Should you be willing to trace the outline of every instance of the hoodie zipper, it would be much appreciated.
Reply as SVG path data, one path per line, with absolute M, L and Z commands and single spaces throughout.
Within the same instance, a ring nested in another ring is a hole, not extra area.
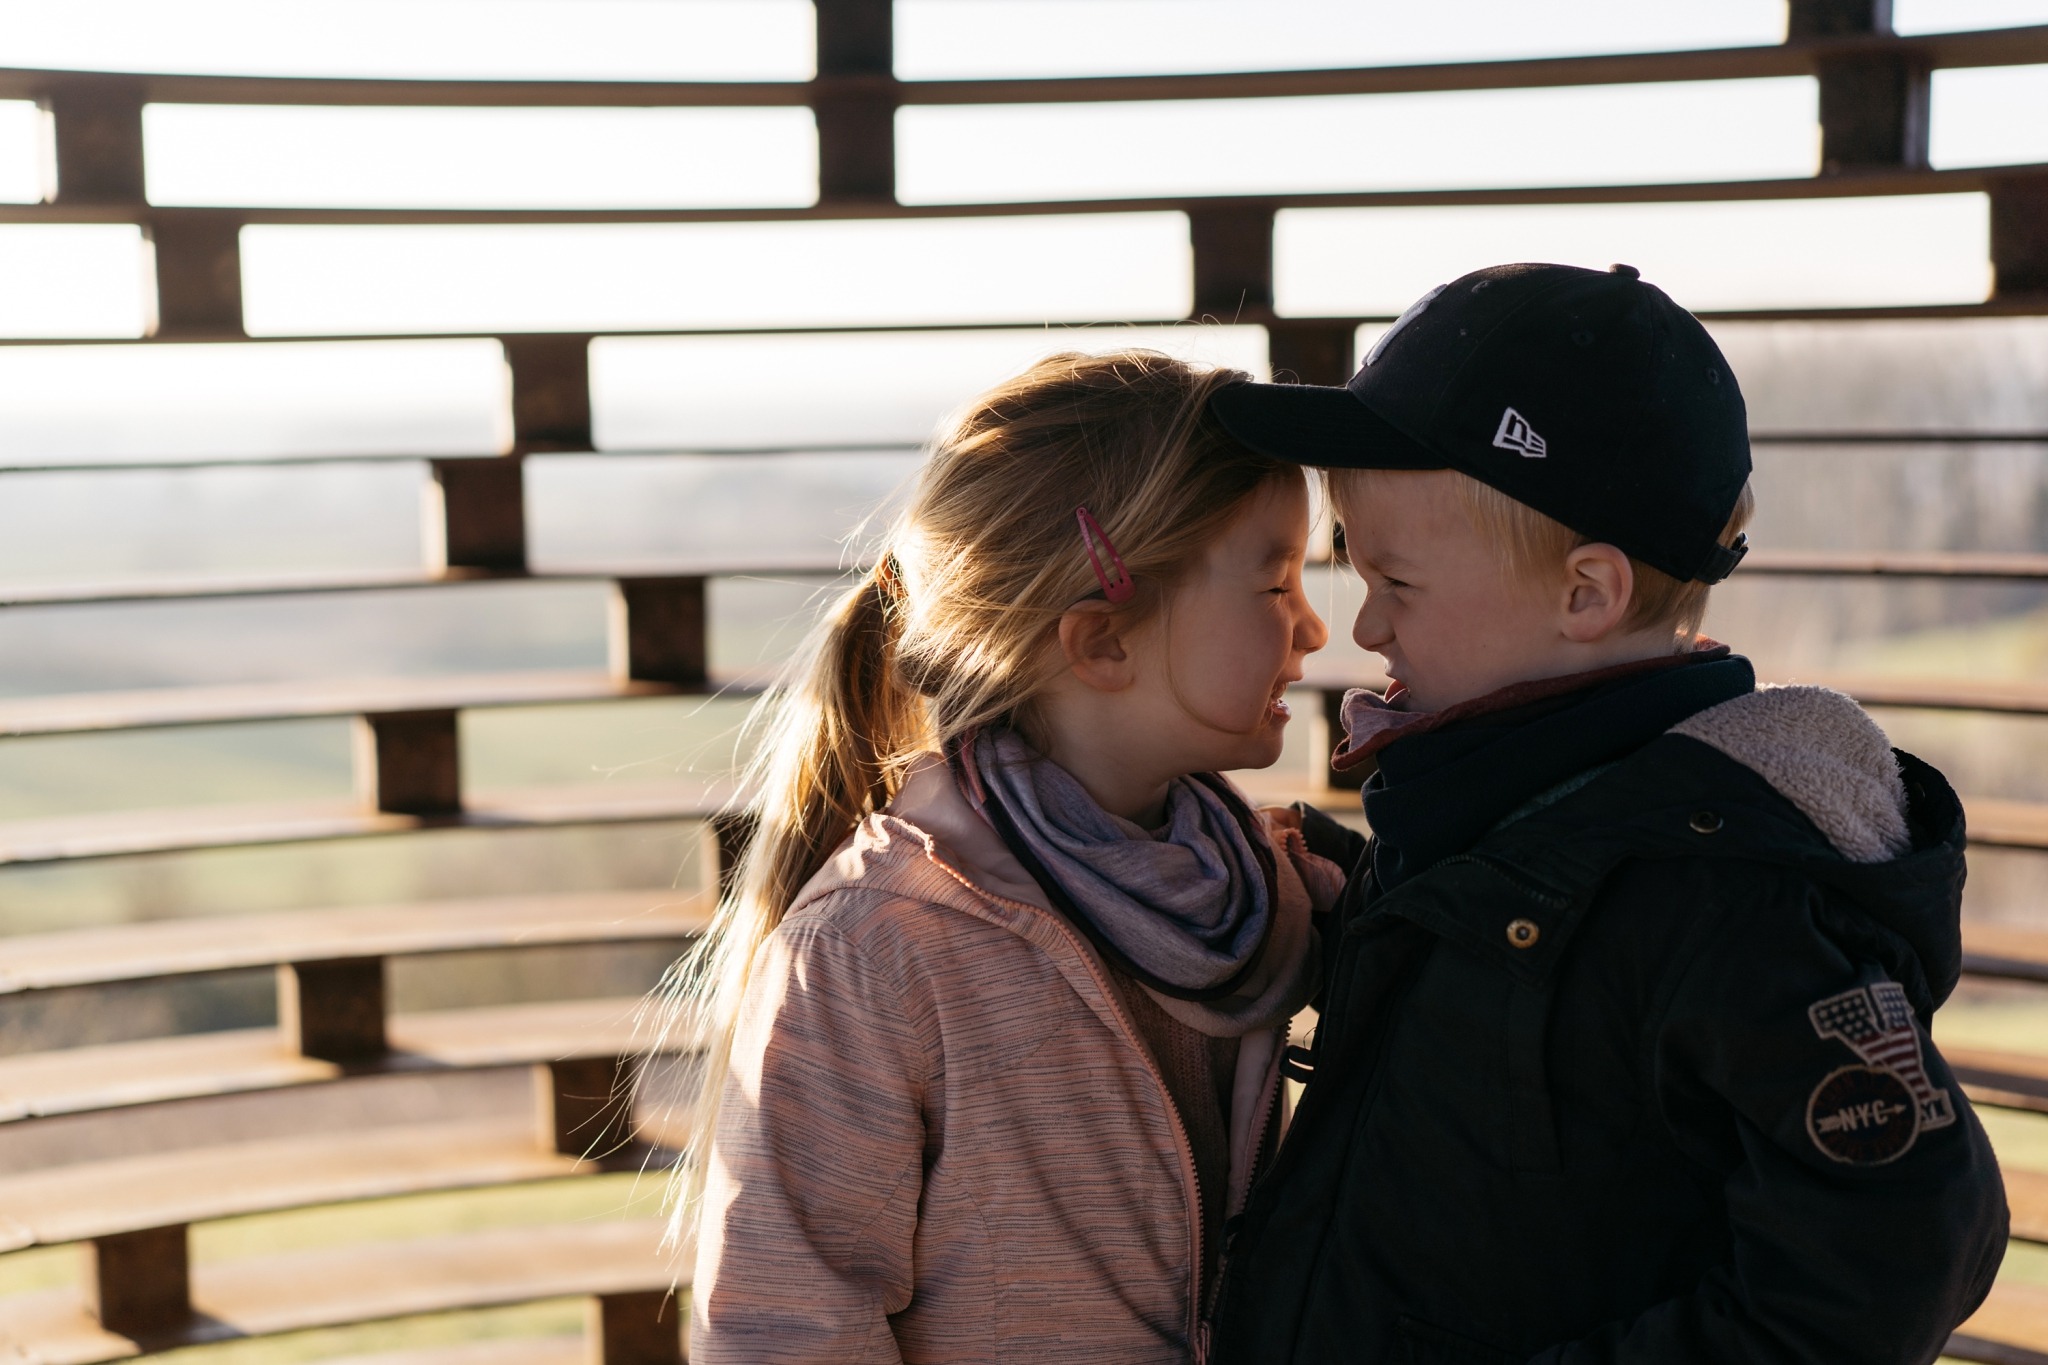
M 988 900 L 1046 918 L 1078 954 L 1149 1075 L 1155 1083 L 1170 1115 L 1184 1179 L 1184 1193 L 1191 1196 L 1189 1208 L 1193 1257 L 1190 1267 L 1187 1300 L 1189 1306 L 1188 1337 L 1197 1365 L 1207 1357 L 1208 1333 L 1202 1302 L 1201 1284 L 1206 1252 L 1201 1176 L 1195 1161 L 1185 1121 L 1158 1066 L 1129 1017 L 1114 986 L 1101 971 L 1098 959 L 1077 933 L 1055 913 L 1037 905 L 1007 897 L 978 886 L 934 854 L 927 843 L 926 857 L 963 887 Z
M 1250 1191 L 1259 1174 L 1258 1155 L 1272 1126 L 1284 1090 L 1285 1074 L 1281 1067 L 1291 1033 L 1289 1024 L 1283 1023 L 1276 1028 L 1275 1054 L 1267 1069 L 1274 1083 L 1269 1087 L 1262 1083 L 1255 1126 L 1250 1129 L 1244 1154 L 1246 1162 L 1245 1203 L 1234 1209 L 1227 1206 L 1223 1209 L 1225 1225 L 1248 1204 Z M 1206 1365 L 1212 1342 L 1214 1313 L 1218 1305 L 1229 1254 L 1229 1244 L 1226 1240 L 1216 1273 L 1202 1304 L 1195 1341 L 1194 1365 Z

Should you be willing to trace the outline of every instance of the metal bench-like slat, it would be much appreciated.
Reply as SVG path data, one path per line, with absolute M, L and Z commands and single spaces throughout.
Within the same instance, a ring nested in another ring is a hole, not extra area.
M 0 1177 L 0 1251 L 94 1239 L 148 1229 L 296 1208 L 422 1193 L 563 1178 L 598 1170 L 601 1164 L 558 1153 L 540 1143 L 533 1122 L 502 1121 L 398 1125 L 308 1138 L 235 1143 L 136 1158 L 82 1163 Z M 633 1148 L 605 1164 L 639 1163 L 647 1153 Z
M 359 803 L 345 800 L 192 807 L 158 811 L 120 812 L 0 823 L 0 866 L 227 847 L 335 840 L 450 828 L 501 829 L 699 819 L 722 810 L 731 788 L 723 781 L 677 781 L 476 793 L 466 797 L 462 811 L 424 815 L 367 810 Z
M 390 1053 L 347 1065 L 298 1055 L 277 1029 L 233 1030 L 0 1058 L 0 1122 L 113 1109 L 168 1101 L 323 1084 L 354 1076 L 482 1069 L 571 1060 L 608 1061 L 634 1052 L 634 1016 L 644 1001 L 636 996 L 393 1015 L 387 1022 Z
M 69 1291 L 37 1292 L 0 1300 L 0 1354 L 10 1349 L 41 1365 L 92 1365 L 185 1346 L 417 1315 L 500 1306 L 564 1297 L 660 1294 L 669 1287 L 672 1270 L 659 1248 L 662 1221 L 640 1219 L 511 1229 L 462 1236 L 365 1245 L 193 1267 L 192 1318 L 141 1341 L 106 1330 Z
M 702 933 L 712 909 L 706 896 L 659 889 L 516 896 L 172 920 L 9 938 L 0 964 L 0 995 L 295 963 L 428 954 L 481 949 L 670 939 Z
M 1989 1365 L 2048 1365 L 2048 1287 L 2008 1282 L 1995 1285 L 1985 1303 L 1959 1328 L 1945 1353 L 1957 1358 Z

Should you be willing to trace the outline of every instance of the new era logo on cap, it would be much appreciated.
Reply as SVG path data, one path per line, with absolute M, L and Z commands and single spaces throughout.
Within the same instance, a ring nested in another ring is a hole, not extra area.
M 1533 428 L 1526 419 L 1513 408 L 1509 406 L 1503 413 L 1500 424 L 1492 442 L 1493 447 L 1515 451 L 1528 458 L 1546 458 L 1548 444 Z

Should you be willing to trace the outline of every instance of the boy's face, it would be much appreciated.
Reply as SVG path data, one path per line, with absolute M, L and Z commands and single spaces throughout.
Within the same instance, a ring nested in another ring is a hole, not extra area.
M 1345 532 L 1347 556 L 1367 587 L 1367 596 L 1354 624 L 1353 638 L 1361 647 L 1385 657 L 1388 675 L 1406 688 L 1401 709 L 1435 712 L 1518 682 L 1573 671 L 1557 624 L 1564 582 L 1554 585 L 1510 577 L 1496 547 L 1482 537 L 1465 510 L 1452 471 L 1375 471 L 1338 477 L 1335 507 Z

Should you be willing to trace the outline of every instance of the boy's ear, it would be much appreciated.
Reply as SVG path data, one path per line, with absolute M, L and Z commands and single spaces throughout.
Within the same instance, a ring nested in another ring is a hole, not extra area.
M 1577 643 L 1595 643 L 1620 630 L 1633 597 L 1633 568 L 1625 552 L 1610 544 L 1594 543 L 1574 548 L 1565 560 L 1565 596 L 1560 629 L 1566 638 Z
M 1100 691 L 1114 692 L 1126 689 L 1135 681 L 1135 667 L 1124 640 L 1125 621 L 1115 607 L 1105 600 L 1091 599 L 1077 603 L 1062 614 L 1058 629 L 1060 647 L 1072 674 L 1084 683 Z

